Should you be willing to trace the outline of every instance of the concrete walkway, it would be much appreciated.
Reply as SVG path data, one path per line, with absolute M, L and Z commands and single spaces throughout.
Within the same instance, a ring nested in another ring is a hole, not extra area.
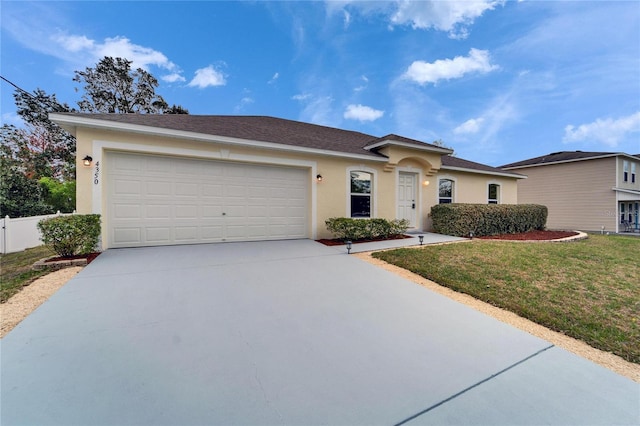
M 0 424 L 119 425 L 240 425 L 551 424 L 638 424 L 640 420 L 640 385 L 530 335 L 333 248 L 306 240 L 109 250 L 105 252 L 2 340 Z

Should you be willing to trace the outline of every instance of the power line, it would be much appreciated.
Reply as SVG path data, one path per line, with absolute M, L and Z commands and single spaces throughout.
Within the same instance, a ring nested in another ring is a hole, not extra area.
M 43 103 L 52 108 L 56 112 L 67 112 L 70 110 L 64 107 L 57 102 L 53 103 L 48 99 L 40 99 L 35 96 L 31 93 L 23 89 L 11 81 L 4 77 L 5 76 L 0 75 L 0 79 L 1 79 L 12 86 L 20 92 L 24 93 L 32 99 L 40 103 Z

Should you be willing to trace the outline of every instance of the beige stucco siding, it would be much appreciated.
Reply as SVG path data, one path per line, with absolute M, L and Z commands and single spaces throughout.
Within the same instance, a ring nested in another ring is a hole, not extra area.
M 76 130 L 77 144 L 77 212 L 82 213 L 99 213 L 103 215 L 102 228 L 103 236 L 109 228 L 108 217 L 105 213 L 109 202 L 106 176 L 109 172 L 109 152 L 122 151 L 154 155 L 161 155 L 301 168 L 307 171 L 309 183 L 308 206 L 308 236 L 316 238 L 327 238 L 333 236 L 326 230 L 325 221 L 332 217 L 348 217 L 350 213 L 350 171 L 365 171 L 373 174 L 372 217 L 394 219 L 398 218 L 398 188 L 401 172 L 416 175 L 416 200 L 417 228 L 427 230 L 431 227 L 428 218 L 431 206 L 438 204 L 438 177 L 445 174 L 456 181 L 456 202 L 487 204 L 488 183 L 500 184 L 500 203 L 517 203 L 517 179 L 483 174 L 441 170 L 441 155 L 420 149 L 391 146 L 384 149 L 389 159 L 370 159 L 365 156 L 351 156 L 312 152 L 292 152 L 287 148 L 251 146 L 251 141 L 241 144 L 234 144 L 205 140 L 196 140 L 121 131 L 103 130 L 80 127 Z M 81 159 L 86 155 L 92 156 L 94 161 L 91 167 L 83 167 Z M 315 180 L 318 174 L 322 175 L 322 181 Z
M 81 129 L 77 131 L 77 149 L 78 155 L 77 172 L 77 212 L 82 213 L 103 213 L 103 234 L 108 227 L 107 219 L 104 215 L 107 191 L 101 187 L 100 208 L 94 197 L 95 187 L 106 184 L 102 177 L 108 172 L 109 164 L 101 159 L 105 157 L 105 152 L 123 150 L 152 154 L 172 155 L 228 161 L 257 162 L 261 164 L 286 165 L 308 168 L 310 183 L 315 186 L 316 198 L 309 205 L 309 218 L 313 218 L 315 208 L 315 222 L 309 222 L 309 236 L 314 235 L 319 238 L 330 237 L 323 222 L 330 217 L 343 217 L 349 215 L 348 208 L 349 170 L 360 170 L 372 172 L 374 176 L 373 212 L 376 217 L 395 219 L 395 183 L 392 172 L 384 171 L 384 162 L 356 158 L 351 159 L 329 156 L 288 152 L 204 142 L 128 133 Z M 86 155 L 91 155 L 94 159 L 93 167 L 83 167 L 81 159 Z M 316 174 L 321 174 L 323 178 L 322 182 L 315 181 Z
M 616 184 L 616 159 L 613 157 L 600 159 L 534 167 L 521 168 L 516 171 L 529 177 L 520 181 L 518 187 L 518 202 L 522 204 L 527 203 L 535 203 L 545 205 L 550 209 L 547 224 L 548 229 L 575 229 L 591 231 L 600 231 L 604 225 L 606 231 L 616 232 L 616 200 L 613 188 Z
M 453 202 L 458 203 L 467 203 L 488 204 L 488 188 L 489 184 L 496 184 L 500 185 L 499 204 L 518 204 L 518 199 L 517 188 L 519 184 L 516 179 L 490 175 L 449 170 L 441 170 L 434 180 L 433 204 L 438 204 L 438 179 L 450 179 L 454 181 L 454 197 Z

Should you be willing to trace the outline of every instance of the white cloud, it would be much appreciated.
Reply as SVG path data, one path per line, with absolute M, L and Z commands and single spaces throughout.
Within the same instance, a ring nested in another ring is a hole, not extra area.
M 299 101 L 304 101 L 310 98 L 311 98 L 312 95 L 308 93 L 303 93 L 301 94 L 297 94 L 293 96 L 292 97 L 291 99 Z
M 300 102 L 305 105 L 300 114 L 299 120 L 305 122 L 322 125 L 335 126 L 335 115 L 332 106 L 334 99 L 330 96 L 318 96 L 308 93 L 301 94 L 295 95 L 291 98 Z
M 454 129 L 453 133 L 457 135 L 460 134 L 475 134 L 480 131 L 481 127 L 485 120 L 482 116 L 478 118 L 470 119 L 465 122 Z
M 346 29 L 348 28 L 351 21 L 351 15 L 347 10 L 343 10 L 344 24 L 344 28 Z
M 224 74 L 220 71 L 216 70 L 213 65 L 209 65 L 208 67 L 199 69 L 195 71 L 195 77 L 189 82 L 188 86 L 193 87 L 197 87 L 202 89 L 207 87 L 216 86 L 222 86 L 226 84 L 226 80 Z
M 474 1 L 448 1 L 437 0 L 433 1 L 403 1 L 397 2 L 397 9 L 391 17 L 392 24 L 399 25 L 409 24 L 415 29 L 426 29 L 433 28 L 437 30 L 449 32 L 449 38 L 462 39 L 468 37 L 468 26 L 472 24 L 476 18 L 480 17 L 484 12 L 504 3 L 503 1 L 488 0 Z
M 473 73 L 487 73 L 499 68 L 498 66 L 490 63 L 489 51 L 472 48 L 466 57 L 460 56 L 450 59 L 437 60 L 433 63 L 429 63 L 422 61 L 414 61 L 408 68 L 403 77 L 421 84 L 431 83 L 435 84 L 441 80 L 448 80 L 462 77 L 466 74 Z
M 56 42 L 64 49 L 71 52 L 78 52 L 82 50 L 92 50 L 95 46 L 94 40 L 88 39 L 85 35 L 80 36 L 74 35 L 63 35 L 61 34 L 53 37 L 54 41 Z
M 363 76 L 362 74 L 361 79 L 363 82 L 363 84 L 354 88 L 354 90 L 355 92 L 359 92 L 364 90 L 367 88 L 369 80 L 364 74 Z
M 178 73 L 173 73 L 171 74 L 165 75 L 161 77 L 161 81 L 162 80 L 168 83 L 183 82 L 187 80 L 183 77 L 183 76 Z
M 151 65 L 178 73 L 178 67 L 166 57 L 163 53 L 148 47 L 141 46 L 131 42 L 131 40 L 126 37 L 119 36 L 111 38 L 105 38 L 103 42 L 97 42 L 82 35 L 71 35 L 59 33 L 50 37 L 57 45 L 67 52 L 86 55 L 89 60 L 96 62 L 106 56 L 123 58 L 132 61 L 132 67 L 147 70 Z
M 349 104 L 346 109 L 343 116 L 346 119 L 351 119 L 361 121 L 374 121 L 380 118 L 384 115 L 384 111 L 374 109 L 368 106 L 364 106 L 360 104 L 355 105 L 353 104 Z
M 254 103 L 254 99 L 250 97 L 246 96 L 248 97 L 244 97 L 241 99 L 239 104 L 235 106 L 234 111 L 237 113 L 243 111 L 246 106 Z
M 603 119 L 599 118 L 594 122 L 587 124 L 583 124 L 577 127 L 568 124 L 565 128 L 565 134 L 563 138 L 563 143 L 580 142 L 584 141 L 591 142 L 599 142 L 611 147 L 616 147 L 620 141 L 624 139 L 629 133 L 640 132 L 640 111 L 628 116 L 616 119 L 608 118 Z
M 180 68 L 166 57 L 163 53 L 151 48 L 136 44 L 126 37 L 119 36 L 105 39 L 102 43 L 82 35 L 71 35 L 63 33 L 58 33 L 50 37 L 60 52 L 56 56 L 77 63 L 82 63 L 82 66 L 92 66 L 106 56 L 123 58 L 132 62 L 131 66 L 135 69 L 140 68 L 147 71 L 153 66 L 170 71 L 170 73 L 159 78 L 167 83 L 181 82 L 185 81 Z
M 345 27 L 350 22 L 351 17 L 347 9 L 357 10 L 362 14 L 378 14 L 386 16 L 392 26 L 410 25 L 413 29 L 433 29 L 448 32 L 450 38 L 463 39 L 469 35 L 469 28 L 477 18 L 483 15 L 486 11 L 495 9 L 499 5 L 505 4 L 504 0 L 478 0 L 474 1 L 432 0 L 428 1 L 422 0 L 379 1 L 375 2 L 351 1 L 330 1 L 326 2 L 328 10 L 332 13 L 341 9 L 345 17 Z
M 279 78 L 279 72 L 276 72 L 273 76 L 268 82 L 268 84 L 272 84 L 276 82 Z
M 149 65 L 154 65 L 164 69 L 173 70 L 176 66 L 162 53 L 153 49 L 135 44 L 125 37 L 105 38 L 104 43 L 96 45 L 95 52 L 99 58 L 106 56 L 125 58 L 133 62 L 132 66 L 147 69 Z

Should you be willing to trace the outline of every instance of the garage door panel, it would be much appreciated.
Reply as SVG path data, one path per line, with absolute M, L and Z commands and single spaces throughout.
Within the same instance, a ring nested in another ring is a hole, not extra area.
M 223 225 L 209 225 L 207 226 L 202 226 L 200 230 L 203 241 L 221 241 L 223 237 Z
M 192 178 L 199 177 L 202 172 L 203 164 L 201 161 L 181 159 L 177 161 L 173 161 L 175 174 L 181 177 Z
M 147 181 L 145 185 L 145 195 L 147 196 L 156 197 L 160 196 L 169 197 L 172 195 L 172 183 L 169 181 L 159 181 L 153 180 L 155 181 Z
M 110 163 L 110 169 L 115 172 L 120 173 L 128 173 L 136 175 L 141 175 L 143 170 L 143 166 L 144 158 L 137 156 L 122 156 L 115 158 Z
M 115 228 L 113 231 L 113 240 L 115 245 L 120 245 L 135 244 L 141 242 L 142 230 L 138 227 L 133 228 Z
M 175 241 L 184 243 L 187 242 L 197 242 L 199 233 L 197 226 L 175 226 Z
M 201 176 L 209 178 L 214 178 L 216 177 L 221 178 L 225 175 L 224 173 L 224 169 L 223 165 L 219 163 L 210 162 L 206 162 L 201 171 Z
M 107 191 L 107 224 L 110 238 L 109 245 L 115 247 L 131 247 L 148 245 L 291 238 L 306 238 L 308 229 L 307 204 L 308 171 L 301 169 L 171 157 L 124 153 L 109 153 L 105 156 Z
M 199 185 L 196 183 L 179 183 L 181 182 L 175 184 L 175 196 L 183 198 L 194 197 L 199 197 Z
M 292 206 L 287 208 L 287 216 L 290 218 L 297 218 L 304 219 L 306 215 L 306 209 L 304 208 Z
M 180 205 L 175 207 L 175 217 L 178 219 L 191 219 L 198 220 L 199 218 L 198 205 Z
M 201 186 L 201 195 L 204 197 L 213 197 L 218 198 L 224 196 L 224 186 L 220 183 L 210 184 L 212 183 L 203 183 Z
M 143 194 L 141 190 L 142 186 L 141 182 L 140 182 L 135 179 L 131 178 L 132 179 L 117 179 L 114 183 L 113 187 L 116 195 L 126 195 L 139 197 Z
M 170 226 L 166 226 L 158 227 L 160 226 L 153 227 L 148 225 L 145 229 L 145 241 L 148 243 L 152 243 L 167 244 L 171 242 L 172 230 Z
M 119 204 L 114 205 L 114 217 L 118 219 L 142 219 L 142 206 L 139 204 Z
M 158 219 L 169 219 L 173 216 L 171 214 L 173 206 L 166 204 L 146 204 L 145 209 L 145 219 L 151 219 L 149 220 Z
M 218 205 L 204 205 L 206 206 L 202 206 L 202 216 L 204 219 L 217 218 L 221 218 L 222 216 L 223 210 L 222 206 Z

